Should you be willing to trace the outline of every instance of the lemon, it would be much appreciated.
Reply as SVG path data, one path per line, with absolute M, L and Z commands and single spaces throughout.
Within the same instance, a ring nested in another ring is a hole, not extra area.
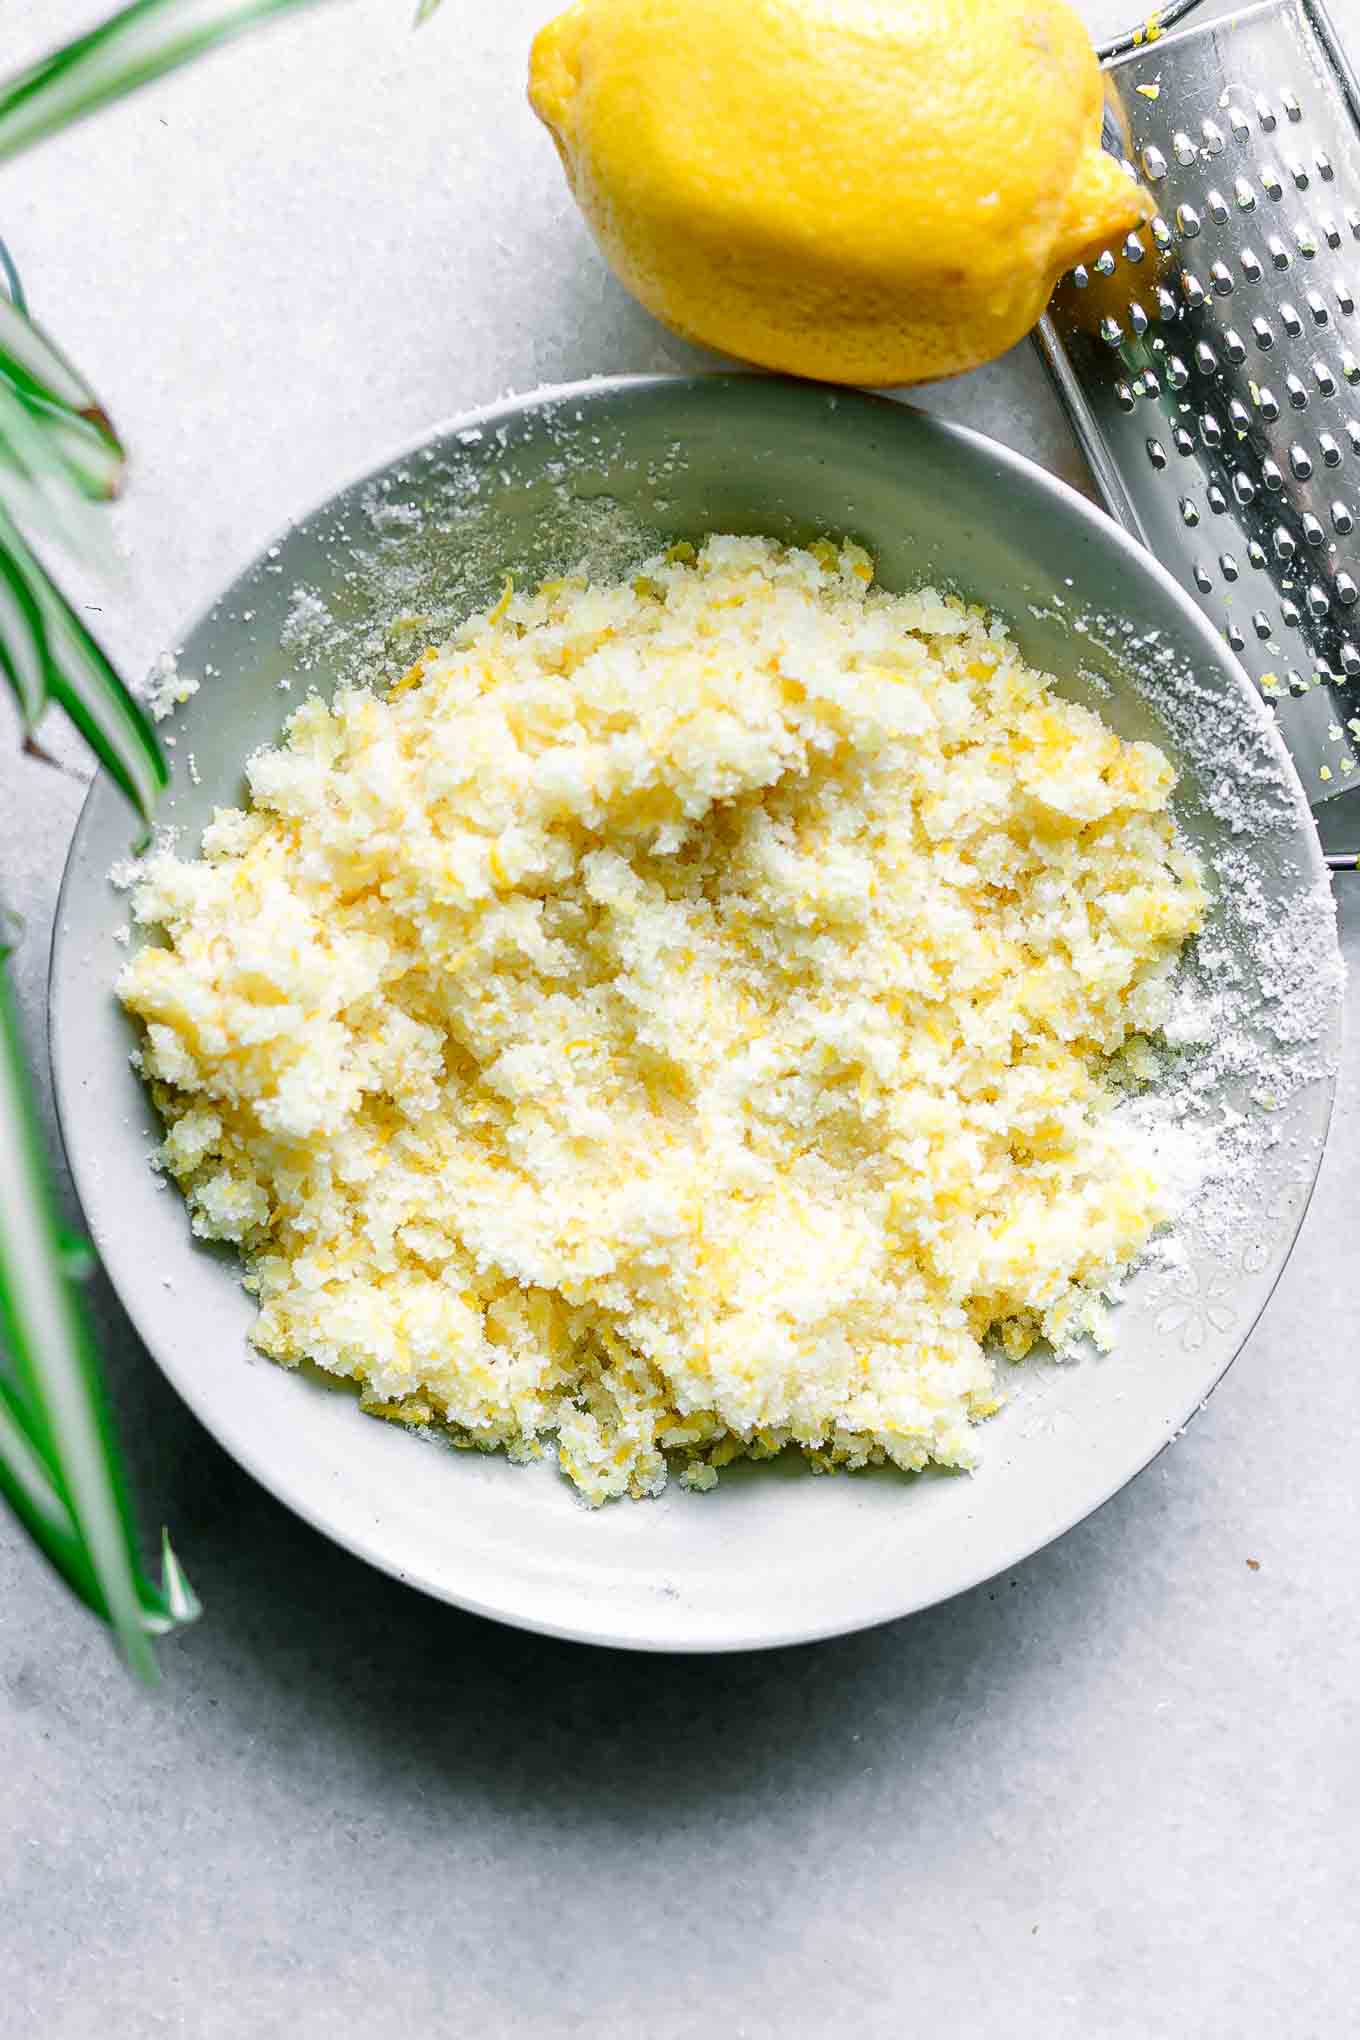
M 942 377 L 996 357 L 1035 324 L 1062 269 L 1140 222 L 1150 209 L 1144 195 L 1099 145 L 1103 84 L 1087 31 L 1063 0 L 578 0 L 537 35 L 531 56 L 530 101 L 553 135 L 577 200 L 619 278 L 651 311 L 682 336 L 766 366 L 814 378 L 885 385 Z

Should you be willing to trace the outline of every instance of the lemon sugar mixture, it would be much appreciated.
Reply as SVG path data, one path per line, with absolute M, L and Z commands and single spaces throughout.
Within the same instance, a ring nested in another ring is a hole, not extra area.
M 859 549 L 715 537 L 697 554 L 680 546 L 620 586 L 568 580 L 502 599 L 385 692 L 352 689 L 299 708 L 280 747 L 250 761 L 250 809 L 219 811 L 196 859 L 153 855 L 134 894 L 137 920 L 164 931 L 126 966 L 119 992 L 144 1025 L 141 1060 L 168 1128 L 163 1153 L 202 1236 L 239 1242 L 259 1305 L 255 1342 L 286 1365 L 309 1359 L 360 1384 L 366 1408 L 523 1457 L 550 1448 L 587 1499 L 656 1493 L 671 1467 L 701 1486 L 729 1459 L 799 1446 L 819 1465 L 972 1463 L 972 1422 L 997 1407 L 996 1355 L 1102 1330 L 1100 1298 L 1171 1211 L 1154 1148 L 1117 1102 L 1168 1011 L 1175 960 L 1206 907 L 1202 876 L 1169 817 L 1173 770 L 1153 745 L 1125 742 L 1024 664 L 1001 626 L 934 593 L 884 594 Z

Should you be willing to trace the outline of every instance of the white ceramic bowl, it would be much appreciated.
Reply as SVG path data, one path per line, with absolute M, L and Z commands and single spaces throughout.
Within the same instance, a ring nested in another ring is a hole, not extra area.
M 112 995 L 127 904 L 106 879 L 133 834 L 120 796 L 102 779 L 89 796 L 71 852 L 53 949 L 52 1042 L 59 1109 L 71 1162 L 95 1245 L 151 1355 L 223 1446 L 282 1500 L 357 1554 L 439 1597 L 519 1625 L 600 1642 L 651 1649 L 724 1650 L 827 1636 L 920 1609 L 1013 1565 L 1099 1506 L 1171 1440 L 1228 1366 L 1271 1292 L 1296 1234 L 1326 1136 L 1336 1003 L 1324 995 L 1293 1055 L 1294 1090 L 1271 1121 L 1282 1137 L 1249 1189 L 1250 1220 L 1230 1243 L 1201 1238 L 1174 1280 L 1148 1272 L 1132 1280 L 1113 1355 L 1063 1367 L 1033 1361 L 1014 1373 L 1012 1403 L 979 1434 L 984 1460 L 975 1475 L 813 1477 L 795 1460 L 729 1470 L 715 1491 L 587 1511 L 553 1469 L 457 1451 L 361 1416 L 351 1393 L 319 1376 L 281 1371 L 247 1347 L 252 1311 L 230 1254 L 192 1242 L 180 1198 L 147 1167 L 158 1128 L 127 1057 L 134 1038 Z M 286 531 L 186 636 L 179 663 L 204 683 L 174 723 L 176 779 L 164 813 L 191 847 L 215 806 L 238 799 L 245 756 L 272 740 L 307 683 L 329 688 L 387 619 L 413 607 L 452 618 L 495 594 L 507 569 L 521 581 L 585 558 L 598 570 L 618 570 L 663 542 L 715 530 L 758 530 L 782 538 L 846 531 L 871 545 L 888 587 L 942 581 L 1008 617 L 1026 654 L 1128 735 L 1153 734 L 1181 764 L 1180 821 L 1211 863 L 1244 854 L 1269 910 L 1303 930 L 1304 972 L 1330 984 L 1336 941 L 1318 901 L 1322 870 L 1308 810 L 1269 720 L 1229 652 L 1167 575 L 1080 497 L 1011 452 L 885 400 L 759 377 L 604 381 L 515 401 L 442 428 Z M 1249 990 L 1247 1022 L 1271 1036 L 1273 1005 L 1299 999 L 1298 978 Z M 1238 794 L 1258 811 L 1268 781 L 1276 820 L 1235 840 L 1225 821 Z M 1213 929 L 1253 967 L 1222 896 Z

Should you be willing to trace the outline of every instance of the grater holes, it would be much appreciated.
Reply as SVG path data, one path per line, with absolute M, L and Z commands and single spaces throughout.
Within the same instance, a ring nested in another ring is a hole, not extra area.
M 1353 678 L 1360 674 L 1360 650 L 1348 640 L 1342 642 L 1338 649 L 1338 655 L 1343 671 L 1348 678 Z
M 1334 250 L 1341 245 L 1341 233 L 1333 217 L 1325 216 L 1321 222 L 1321 231 L 1328 248 Z
M 1205 118 L 1200 124 L 1203 146 L 1210 156 L 1216 156 L 1223 152 L 1226 140 L 1222 130 L 1214 120 Z
M 1205 447 L 1216 448 L 1221 445 L 1223 436 L 1222 428 L 1215 414 L 1209 410 L 1201 415 L 1199 422 L 1200 435 Z
M 1132 232 L 1126 237 L 1122 251 L 1125 259 L 1132 263 L 1138 263 L 1143 260 L 1146 252 L 1144 244 L 1136 233 Z
M 1181 167 L 1188 167 L 1196 161 L 1198 152 L 1196 146 L 1188 134 L 1180 129 L 1172 135 L 1172 151 Z
M 1344 425 L 1351 448 L 1353 452 L 1360 454 L 1360 424 L 1352 419 L 1345 419 Z
M 1121 409 L 1127 412 L 1132 411 L 1135 407 L 1135 395 L 1133 390 L 1127 382 L 1121 381 L 1116 386 L 1115 393 L 1116 399 Z
M 1311 458 L 1301 443 L 1296 441 L 1290 445 L 1288 457 L 1291 471 L 1297 480 L 1308 480 L 1313 472 L 1313 464 Z
M 1262 464 L 1262 481 L 1267 488 L 1273 491 L 1278 491 L 1283 488 L 1283 472 L 1272 458 L 1266 458 Z
M 1268 164 L 1262 168 L 1260 175 L 1262 186 L 1272 200 L 1278 202 L 1283 196 L 1283 182 L 1275 166 Z
M 1251 622 L 1257 636 L 1264 641 L 1269 639 L 1271 635 L 1271 624 L 1263 611 L 1258 610 L 1252 614 Z
M 1071 279 L 1075 287 L 1079 289 L 1084 289 L 1088 287 L 1090 278 L 1088 268 L 1083 264 L 1078 264 L 1071 273 Z
M 1248 246 L 1242 249 L 1239 258 L 1243 273 L 1248 280 L 1254 282 L 1259 281 L 1263 273 L 1263 267 L 1260 259 L 1255 250 Z
M 1271 235 L 1267 242 L 1267 249 L 1274 268 L 1278 271 L 1289 270 L 1292 258 L 1286 245 L 1279 235 Z
M 1305 409 L 1309 400 L 1307 390 L 1298 376 L 1291 372 L 1286 376 L 1285 383 L 1286 396 L 1291 407 L 1297 410 Z
M 1322 327 L 1328 324 L 1330 315 L 1327 306 L 1319 293 L 1315 290 L 1307 292 L 1305 300 L 1310 314 L 1316 326 Z
M 1311 371 L 1320 393 L 1325 396 L 1331 396 L 1335 394 L 1337 387 L 1335 376 L 1326 362 L 1319 357 L 1314 359 L 1311 365 Z
M 1195 274 L 1188 269 L 1181 272 L 1180 281 L 1181 289 L 1187 305 L 1192 310 L 1199 310 L 1207 300 L 1205 289 Z
M 1226 635 L 1231 648 L 1239 652 L 1245 647 L 1245 637 L 1240 627 L 1231 620 L 1228 625 Z
M 1249 212 L 1255 209 L 1257 201 L 1255 191 L 1247 179 L 1239 175 L 1234 180 L 1234 201 L 1240 211 Z
M 1301 615 L 1299 610 L 1292 600 L 1286 598 L 1281 601 L 1280 610 L 1281 620 L 1287 628 L 1296 628 L 1301 619 Z M 1289 676 L 1296 679 L 1296 675 Z
M 1167 379 L 1173 390 L 1179 390 L 1184 388 L 1189 379 L 1189 372 L 1183 360 L 1179 356 L 1173 355 L 1167 359 L 1166 370 Z
M 1204 203 L 1211 219 L 1218 225 L 1226 224 L 1230 216 L 1228 203 L 1221 192 L 1216 188 L 1211 188 L 1206 194 Z
M 1269 324 L 1264 317 L 1257 315 L 1252 322 L 1252 329 L 1257 347 L 1263 352 L 1271 349 L 1274 344 L 1274 334 Z
M 1130 327 L 1135 337 L 1141 338 L 1146 334 L 1149 322 L 1147 313 L 1139 302 L 1133 300 L 1128 307 L 1128 315 Z
M 1267 422 L 1273 423 L 1280 417 L 1280 405 L 1272 389 L 1268 386 L 1261 386 L 1256 395 L 1257 405 Z
M 1244 438 L 1250 432 L 1251 422 L 1249 414 L 1239 398 L 1230 399 L 1228 410 L 1230 427 L 1239 438 Z
M 1346 208 L 1344 217 L 1347 229 L 1355 239 L 1360 240 L 1360 210 L 1352 206 Z
M 1244 471 L 1238 470 L 1232 477 L 1233 492 L 1239 504 L 1245 506 L 1254 501 L 1257 493 L 1256 485 Z
M 1292 302 L 1285 300 L 1279 304 L 1279 316 L 1288 336 L 1296 338 L 1303 332 L 1303 320 Z
M 1241 141 L 1248 139 L 1250 131 L 1247 116 L 1236 103 L 1228 105 L 1226 115 L 1230 130 L 1236 140 Z
M 1330 601 L 1324 588 L 1318 582 L 1312 582 L 1305 592 L 1305 603 L 1309 613 L 1316 621 L 1326 617 L 1330 608 Z
M 1297 189 L 1304 190 L 1308 188 L 1311 180 L 1308 168 L 1299 156 L 1293 156 L 1286 159 L 1285 169 Z
M 1273 132 L 1277 124 L 1276 116 L 1268 101 L 1261 95 L 1257 94 L 1254 100 L 1255 109 L 1262 130 L 1266 132 Z
M 1314 159 L 1315 168 L 1318 176 L 1323 182 L 1331 182 L 1334 178 L 1334 170 L 1326 151 L 1321 149 L 1316 152 Z
M 1231 294 L 1234 288 L 1234 280 L 1224 261 L 1214 260 L 1209 271 L 1211 288 L 1215 295 L 1224 296 Z
M 1188 528 L 1197 527 L 1200 521 L 1199 511 L 1190 496 L 1181 496 L 1179 506 L 1182 523 Z
M 1194 452 L 1194 441 L 1188 430 L 1183 426 L 1177 426 L 1173 431 L 1173 446 L 1180 457 L 1189 457 Z
M 1168 165 L 1165 157 L 1156 146 L 1148 145 L 1141 152 L 1141 159 L 1144 175 L 1152 182 L 1160 181 L 1167 175 Z
M 1108 277 L 1114 274 L 1115 266 L 1115 259 L 1113 253 L 1107 249 L 1098 256 L 1093 265 L 1097 273 L 1104 277 Z
M 1122 329 L 1112 317 L 1106 316 L 1100 321 L 1099 332 L 1100 337 L 1105 344 L 1113 349 L 1120 346 L 1123 336 Z
M 1193 355 L 1195 366 L 1199 372 L 1210 377 L 1218 372 L 1219 365 L 1217 357 L 1207 342 L 1201 341 L 1196 344 Z
M 1177 207 L 1175 216 L 1177 229 L 1183 239 L 1192 239 L 1198 236 L 1203 228 L 1199 213 L 1195 208 L 1185 203 Z
M 1173 238 L 1171 231 L 1164 217 L 1159 212 L 1150 223 L 1150 231 L 1153 239 L 1158 248 L 1164 250 L 1170 246 Z
M 1283 562 L 1292 560 L 1297 550 L 1296 542 L 1286 526 L 1281 524 L 1276 526 L 1271 535 L 1272 545 L 1277 558 Z
M 1360 384 L 1360 361 L 1351 350 L 1346 350 L 1342 353 L 1340 366 L 1342 375 L 1349 385 Z
M 1251 566 L 1258 571 L 1264 569 L 1266 565 L 1266 555 L 1259 542 L 1253 539 L 1248 542 L 1248 559 Z
M 1298 100 L 1291 91 L 1287 90 L 1281 94 L 1281 106 L 1291 124 L 1301 120 L 1301 111 Z
M 1157 471 L 1163 470 L 1167 464 L 1167 454 L 1160 441 L 1153 437 L 1149 437 L 1146 441 L 1146 450 L 1152 467 Z
M 1318 547 L 1324 542 L 1325 534 L 1324 529 L 1319 520 L 1311 513 L 1305 513 L 1300 522 L 1304 539 L 1309 546 Z
M 1337 278 L 1334 287 L 1339 308 L 1343 314 L 1348 316 L 1353 313 L 1355 306 L 1355 299 L 1351 288 L 1345 280 Z
M 1219 556 L 1218 564 L 1224 579 L 1231 584 L 1239 579 L 1239 568 L 1236 560 L 1231 553 L 1225 552 Z
M 1229 361 L 1238 366 L 1246 359 L 1247 351 L 1245 343 L 1235 328 L 1229 327 L 1224 332 L 1222 338 L 1223 349 Z
M 1340 536 L 1349 536 L 1354 528 L 1354 517 L 1350 508 L 1342 499 L 1337 499 L 1330 506 L 1330 517 L 1334 529 Z
M 1196 586 L 1201 593 L 1209 593 L 1213 587 L 1212 578 L 1202 563 L 1198 561 L 1194 563 L 1192 571 Z
M 1337 598 L 1345 608 L 1354 605 L 1360 592 L 1353 577 L 1343 570 L 1335 578 L 1334 587 Z
M 1173 322 L 1178 314 L 1178 308 L 1171 292 L 1164 286 L 1158 285 L 1156 293 L 1157 316 L 1161 322 Z
M 1342 458 L 1341 448 L 1331 433 L 1325 431 L 1319 435 L 1318 448 L 1325 467 L 1332 468 L 1338 466 Z

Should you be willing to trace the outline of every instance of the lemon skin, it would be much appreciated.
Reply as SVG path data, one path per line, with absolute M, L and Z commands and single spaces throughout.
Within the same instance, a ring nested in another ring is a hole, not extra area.
M 552 133 L 575 197 L 617 276 L 651 312 L 683 337 L 773 369 L 826 380 L 889 386 L 952 375 L 999 356 L 1036 323 L 1061 271 L 1147 218 L 1150 202 L 1099 144 L 1103 81 L 1086 29 L 1063 0 L 578 0 L 537 35 L 530 60 L 530 103 Z

